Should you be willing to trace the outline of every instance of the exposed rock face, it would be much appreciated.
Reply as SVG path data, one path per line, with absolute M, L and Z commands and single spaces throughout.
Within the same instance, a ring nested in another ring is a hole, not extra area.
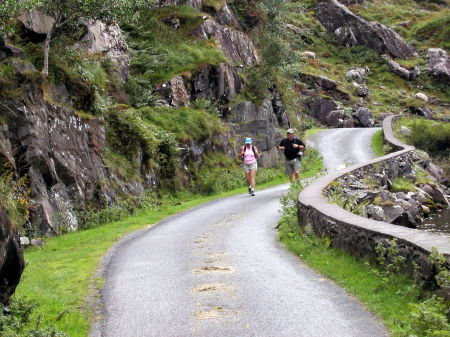
M 445 50 L 437 48 L 428 49 L 427 55 L 428 61 L 428 70 L 430 73 L 432 75 L 441 82 L 445 84 L 450 85 L 450 61 L 448 56 Z
M 33 11 L 21 14 L 17 19 L 25 26 L 25 28 L 36 34 L 46 35 L 50 31 L 55 20 L 51 17 L 37 10 L 33 10 Z
M 206 19 L 204 23 L 197 28 L 194 34 L 200 38 L 205 39 L 215 38 L 224 54 L 228 59 L 236 64 L 241 63 L 247 65 L 251 65 L 257 63 L 259 60 L 258 56 L 251 40 L 243 33 L 221 25 L 210 19 Z
M 420 68 L 416 66 L 413 70 L 409 70 L 403 67 L 399 64 L 393 60 L 389 60 L 388 63 L 389 69 L 394 73 L 407 80 L 414 80 L 420 73 Z
M 241 89 L 242 89 L 243 85 L 238 75 L 238 71 L 239 67 L 235 67 L 225 63 L 223 63 L 217 66 L 207 66 L 202 69 L 193 76 L 190 82 L 190 94 L 192 100 L 201 99 L 212 99 L 217 100 L 222 103 L 227 103 L 232 100 Z
M 398 58 L 405 58 L 412 57 L 414 52 L 412 47 L 403 40 L 400 35 L 382 24 L 366 21 L 349 10 L 346 7 L 335 0 L 323 0 L 318 4 L 316 12 L 318 19 L 329 32 L 335 33 L 339 40 L 345 45 L 349 46 L 360 45 L 364 45 L 375 50 L 380 53 L 387 53 Z
M 0 36 L 0 61 L 1 61 L 9 57 L 18 57 L 22 56 L 22 52 L 16 48 L 8 45 L 2 36 Z
M 101 21 L 97 20 L 91 20 L 85 23 L 88 31 L 78 46 L 89 53 L 95 54 L 99 53 L 107 56 L 117 64 L 119 74 L 123 81 L 127 80 L 129 76 L 130 61 L 128 53 L 128 46 L 124 38 L 118 25 L 115 24 L 107 25 Z
M 0 206 L 0 304 L 7 304 L 10 297 L 14 292 L 20 280 L 21 275 L 25 265 L 22 251 L 19 242 L 19 238 L 13 231 L 5 209 Z
M 107 203 L 111 197 L 107 191 L 102 187 L 101 182 L 106 180 L 106 173 L 102 160 L 104 149 L 105 135 L 103 121 L 96 119 L 81 120 L 72 112 L 65 108 L 50 105 L 43 100 L 41 89 L 36 86 L 32 86 L 26 90 L 29 101 L 26 105 L 19 101 L 1 99 L 1 107 L 11 112 L 8 116 L 8 139 L 4 140 L 1 148 L 6 149 L 7 156 L 14 157 L 17 166 L 25 168 L 29 178 L 31 191 L 30 195 L 33 206 L 34 217 L 39 218 L 42 232 L 50 235 L 59 233 L 60 231 L 76 229 L 78 223 L 73 215 L 73 205 L 84 206 L 86 202 L 93 201 Z M 15 149 L 14 153 L 8 153 L 9 148 Z
M 332 100 L 327 98 L 319 97 L 311 100 L 307 105 L 309 109 L 308 114 L 317 119 L 323 124 L 329 126 L 334 126 L 338 127 L 340 125 L 336 125 L 328 124 L 332 121 L 334 121 L 334 117 L 328 115 L 333 111 L 337 111 L 338 107 L 336 103 Z
M 186 89 L 182 76 L 176 76 L 170 81 L 170 85 L 172 94 L 172 103 L 174 107 L 187 106 L 189 105 L 190 101 L 190 97 Z

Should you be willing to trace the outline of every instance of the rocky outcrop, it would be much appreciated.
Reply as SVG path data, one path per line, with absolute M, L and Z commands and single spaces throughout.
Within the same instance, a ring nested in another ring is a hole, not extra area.
M 226 58 L 236 64 L 252 65 L 258 62 L 259 60 L 257 53 L 252 41 L 243 33 L 221 25 L 211 19 L 207 19 L 195 30 L 194 34 L 201 39 L 208 39 L 215 38 L 220 48 L 223 52 Z
M 108 204 L 112 196 L 107 187 L 102 186 L 102 181 L 106 181 L 107 173 L 102 162 L 105 139 L 105 133 L 103 122 L 98 119 L 81 119 L 71 111 L 63 107 L 51 105 L 44 101 L 41 89 L 36 85 L 31 85 L 25 90 L 25 95 L 28 99 L 26 103 L 20 101 L 1 98 L 1 109 L 9 110 L 7 124 L 7 139 L 3 141 L 3 149 L 10 147 L 15 150 L 7 155 L 14 157 L 16 165 L 23 169 L 29 180 L 33 214 L 43 233 L 51 235 L 77 228 L 77 221 L 74 215 L 74 207 L 84 207 L 87 203 Z
M 410 70 L 403 67 L 398 63 L 392 60 L 389 60 L 388 63 L 389 69 L 394 73 L 403 78 L 407 80 L 414 80 L 419 74 L 420 76 L 420 68 L 416 66 L 413 70 Z
M 450 85 L 450 60 L 445 50 L 437 48 L 428 49 L 427 55 L 428 63 L 428 69 L 429 73 L 442 83 Z
M 24 26 L 27 30 L 35 34 L 44 36 L 41 38 L 45 38 L 45 35 L 50 31 L 55 20 L 51 17 L 37 10 L 34 10 L 29 12 L 23 13 L 17 18 Z
M 236 67 L 226 63 L 222 63 L 217 66 L 206 66 L 192 76 L 189 86 L 190 95 L 192 100 L 201 99 L 210 99 L 218 101 L 223 104 L 230 102 L 243 87 L 243 84 L 238 74 L 241 69 L 240 67 Z
M 158 6 L 181 5 L 185 5 L 190 6 L 199 10 L 201 10 L 202 6 L 202 0 L 157 0 Z
M 84 23 L 87 28 L 87 33 L 77 45 L 82 49 L 91 54 L 102 54 L 114 61 L 117 66 L 119 74 L 123 81 L 127 80 L 129 76 L 130 60 L 128 53 L 128 46 L 124 38 L 118 25 L 114 24 L 108 25 L 99 20 L 91 20 Z
M 22 250 L 19 243 L 19 237 L 14 233 L 6 211 L 0 204 L 0 304 L 7 304 L 11 295 L 13 294 L 20 280 L 21 275 L 25 265 Z
M 328 31 L 333 33 L 337 36 L 341 43 L 347 46 L 364 45 L 375 50 L 380 53 L 387 53 L 398 58 L 405 58 L 412 57 L 414 52 L 412 47 L 405 42 L 400 35 L 389 28 L 381 24 L 373 22 L 368 22 L 352 12 L 336 0 L 321 0 L 318 5 L 316 11 L 317 18 Z

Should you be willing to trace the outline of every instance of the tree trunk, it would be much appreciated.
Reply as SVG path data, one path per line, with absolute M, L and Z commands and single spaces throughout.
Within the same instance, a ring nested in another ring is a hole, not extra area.
M 41 73 L 44 79 L 48 78 L 49 66 L 49 61 L 50 43 L 52 38 L 55 31 L 58 26 L 60 18 L 60 15 L 57 15 L 53 24 L 51 28 L 47 34 L 44 44 L 44 64 Z

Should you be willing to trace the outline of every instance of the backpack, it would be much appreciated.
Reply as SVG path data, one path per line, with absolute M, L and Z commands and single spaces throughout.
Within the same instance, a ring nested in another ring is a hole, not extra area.
M 256 158 L 260 157 L 256 154 L 255 149 L 253 144 L 251 147 L 251 149 L 255 156 L 255 158 Z M 245 143 L 243 149 L 243 154 L 241 156 L 242 162 L 244 159 L 245 151 L 246 147 Z

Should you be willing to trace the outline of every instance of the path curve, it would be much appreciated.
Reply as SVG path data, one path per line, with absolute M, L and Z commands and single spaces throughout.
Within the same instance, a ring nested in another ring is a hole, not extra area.
M 354 299 L 333 283 L 307 267 L 294 256 L 278 245 L 275 227 L 279 219 L 279 199 L 289 186 L 284 185 L 258 192 L 255 197 L 240 195 L 215 201 L 170 218 L 153 228 L 136 232 L 120 242 L 106 262 L 106 282 L 102 290 L 102 298 L 104 306 L 104 319 L 91 336 L 118 337 L 245 337 L 249 336 L 272 337 L 375 337 L 387 335 L 381 324 Z

